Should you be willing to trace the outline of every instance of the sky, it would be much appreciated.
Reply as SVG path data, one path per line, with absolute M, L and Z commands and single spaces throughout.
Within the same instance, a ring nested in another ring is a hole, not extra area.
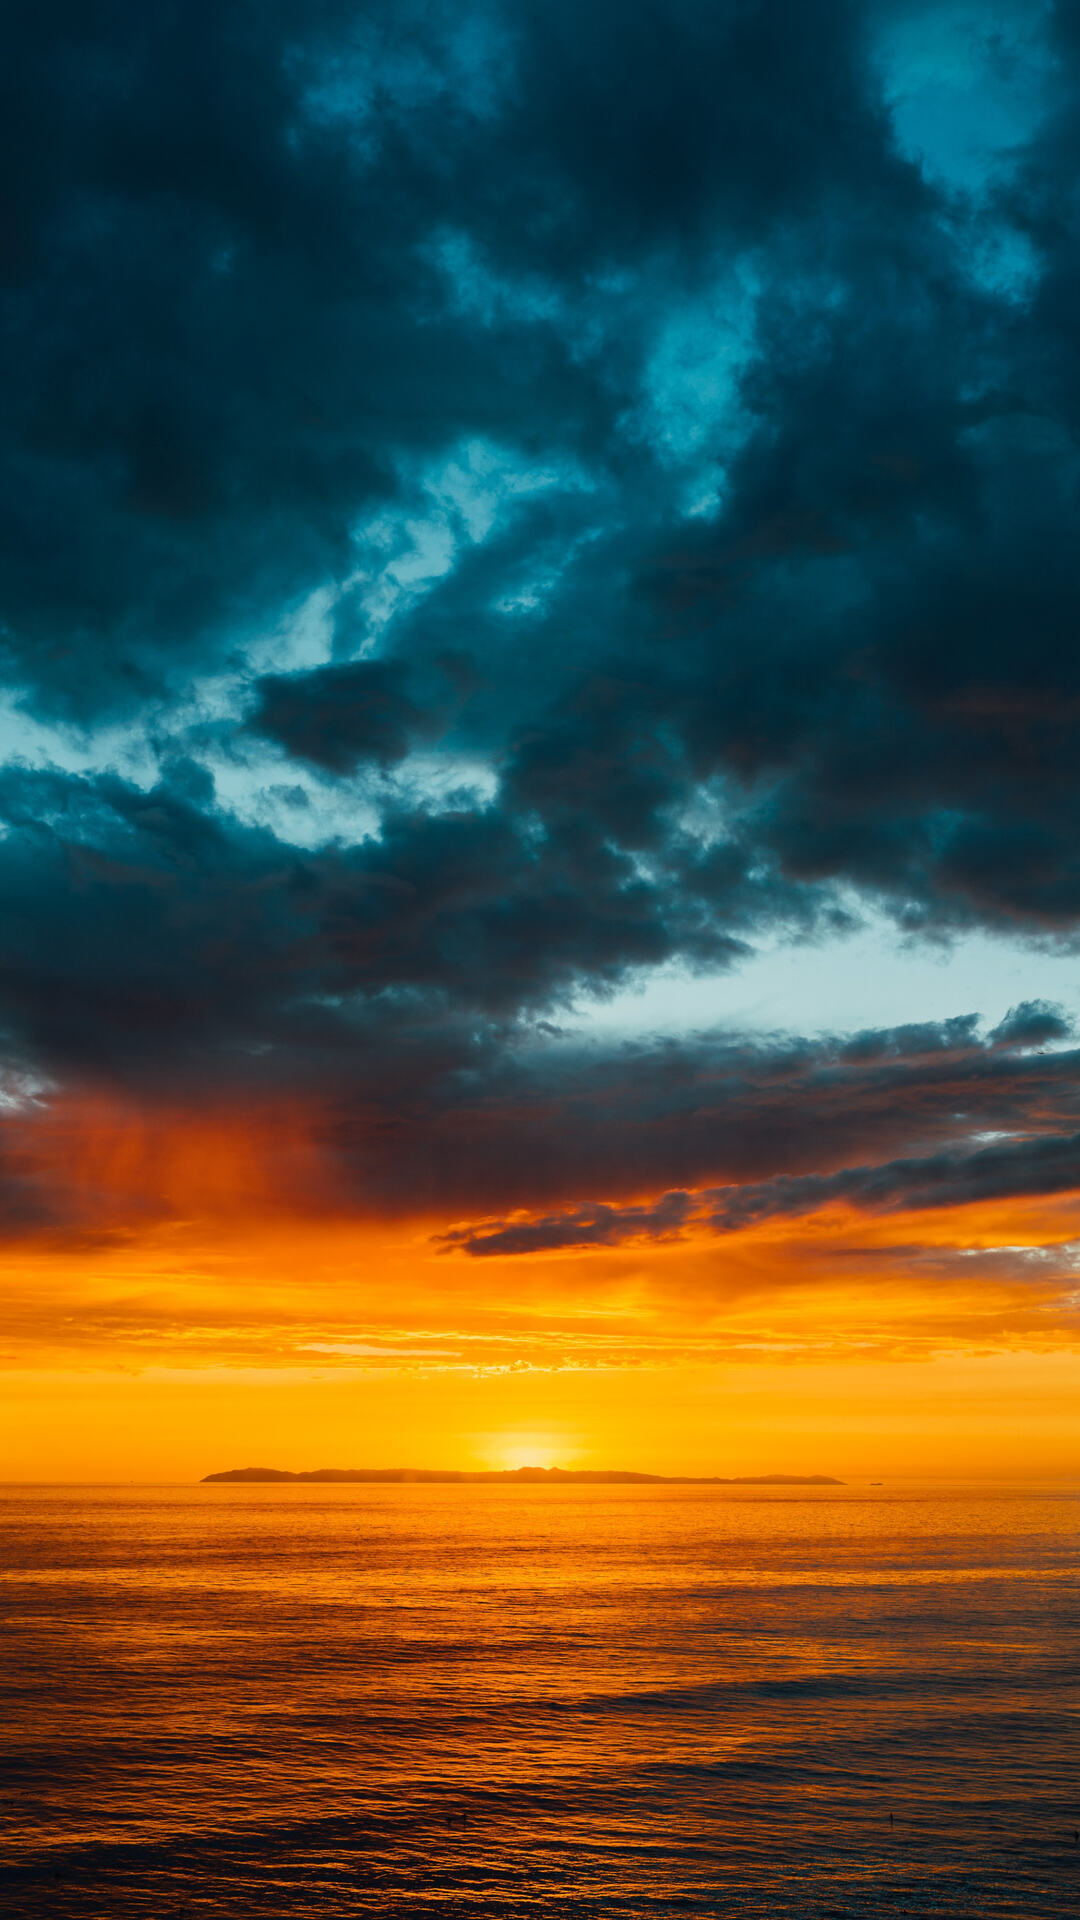
M 1080 540 L 1079 16 L 1041 0 L 555 0 L 16 5 L 1 117 L 5 542 L 0 549 L 0 1258 L 0 1477 L 178 1479 L 236 1465 L 621 1466 L 662 1471 L 1049 1474 L 1080 1471 Z

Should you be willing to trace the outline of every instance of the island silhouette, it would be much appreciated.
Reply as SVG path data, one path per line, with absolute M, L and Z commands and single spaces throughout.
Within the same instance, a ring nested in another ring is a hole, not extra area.
M 726 1477 L 718 1476 L 666 1475 L 615 1469 L 570 1469 L 525 1466 L 506 1470 L 469 1470 L 402 1468 L 323 1468 L 298 1472 L 268 1467 L 253 1466 L 210 1473 L 200 1483 L 290 1483 L 493 1484 L 700 1485 L 767 1486 L 841 1486 L 846 1483 L 826 1475 L 799 1475 L 777 1474 Z

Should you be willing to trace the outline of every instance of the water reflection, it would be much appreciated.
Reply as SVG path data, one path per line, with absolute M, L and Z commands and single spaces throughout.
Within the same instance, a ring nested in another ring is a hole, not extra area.
M 799 1494 L 692 1488 L 362 1488 L 5 1489 L 0 1504 L 4 1543 L 7 1900 L 13 1913 L 83 1916 L 418 1914 L 620 1916 L 687 1913 L 1037 1915 L 1080 1912 L 1075 1685 L 1080 1650 L 1075 1499 L 1062 1488 L 926 1487 Z

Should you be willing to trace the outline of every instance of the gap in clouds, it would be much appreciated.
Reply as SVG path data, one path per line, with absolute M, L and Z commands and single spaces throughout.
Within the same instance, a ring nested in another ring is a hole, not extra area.
M 974 1010 L 987 1025 L 993 1025 L 1023 998 L 1046 1000 L 1063 1008 L 1071 1019 L 1080 1021 L 1080 960 L 1071 944 L 1023 942 L 974 932 L 944 942 L 906 938 L 889 922 L 851 901 L 855 924 L 849 933 L 799 942 L 761 942 L 716 977 L 660 967 L 652 976 L 602 998 L 579 998 L 567 1020 L 571 1032 L 609 1035 L 684 1034 L 717 1026 L 750 1034 L 797 1030 L 807 1036 L 936 1019 Z

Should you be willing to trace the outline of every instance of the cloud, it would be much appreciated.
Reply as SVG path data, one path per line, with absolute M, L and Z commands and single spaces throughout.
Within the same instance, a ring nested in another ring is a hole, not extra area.
M 972 1198 L 1068 1191 L 1073 1177 L 1070 1142 L 1080 1126 L 1077 1053 L 981 1041 L 970 1021 L 814 1043 L 719 1034 L 669 1042 L 596 1044 L 508 1030 L 500 1021 L 429 1019 L 426 997 L 387 996 L 366 1022 L 339 1008 L 280 1010 L 234 978 L 211 1008 L 198 981 L 183 983 L 181 969 L 162 982 L 160 1002 L 129 1007 L 124 1092 L 85 1038 L 80 1082 L 41 1093 L 32 1107 L 4 1118 L 0 1139 L 19 1174 L 15 1227 L 32 1232 L 31 1199 L 46 1226 L 139 1232 L 154 1221 L 280 1218 L 297 1222 L 430 1221 L 447 1247 L 487 1253 L 623 1244 L 733 1228 L 842 1201 L 866 1212 L 967 1204 Z M 39 1050 L 56 1025 L 67 1058 L 76 1017 L 92 1025 L 91 987 L 77 1009 L 50 1007 L 46 980 L 37 1017 Z M 174 1031 L 182 1014 L 187 1038 L 165 1077 L 156 1021 Z
M 413 738 L 421 732 L 422 716 L 406 694 L 402 663 L 373 660 L 337 667 L 326 667 L 307 674 L 264 676 L 258 683 L 259 703 L 250 723 L 253 729 L 274 738 L 292 754 L 332 773 L 349 773 L 366 760 L 388 765 L 405 758 Z
M 974 1152 L 897 1160 L 880 1166 L 848 1168 L 827 1176 L 786 1177 L 704 1196 L 713 1205 L 707 1220 L 713 1231 L 731 1231 L 772 1218 L 804 1214 L 840 1201 L 870 1213 L 957 1206 L 1029 1195 L 1055 1194 L 1080 1189 L 1080 1134 L 1068 1136 L 1049 1136 L 982 1148 Z
M 953 1153 L 842 1169 L 827 1175 L 779 1175 L 766 1181 L 697 1192 L 669 1191 L 650 1206 L 622 1206 L 593 1203 L 533 1220 L 485 1222 L 475 1228 L 459 1228 L 441 1237 L 442 1243 L 480 1257 L 620 1245 L 630 1241 L 676 1237 L 684 1226 L 726 1235 L 772 1219 L 801 1217 L 838 1202 L 870 1214 L 954 1207 L 1026 1196 L 1068 1193 L 1080 1189 L 1080 1133 L 1069 1136 L 1047 1136 L 963 1154 Z
M 676 1046 L 587 1048 L 555 1033 L 579 993 L 605 994 L 666 963 L 720 972 L 762 940 L 838 938 L 870 902 L 911 938 L 942 942 L 973 926 L 1069 947 L 1080 927 L 1080 719 L 1075 179 L 1080 37 L 1061 9 L 1025 28 L 1015 58 L 1039 68 L 1004 161 L 963 182 L 916 152 L 919 70 L 892 6 L 702 4 L 344 7 L 337 0 L 163 12 L 112 0 L 94 10 L 21 8 L 2 117 L 14 215 L 0 261 L 10 534 L 0 566 L 0 628 L 12 701 L 81 755 L 77 773 L 16 738 L 0 777 L 0 1029 L 9 1059 L 61 1090 L 183 1115 L 210 1098 L 239 1116 L 272 1099 L 315 1131 L 337 1207 L 495 1220 L 470 1249 L 596 1244 L 679 1229 L 679 1194 L 737 1184 L 742 1208 L 784 1211 L 802 1181 L 865 1208 L 1024 1176 L 1018 1148 L 978 1147 L 979 1130 L 1072 1138 L 1078 1062 L 1060 1012 L 1024 1001 L 983 1041 L 977 1017 L 820 1041 L 711 1034 Z M 334 796 L 316 847 L 264 802 L 268 784 Z M 1029 261 L 1022 283 L 984 270 L 993 248 Z M 1031 1180 L 1064 1178 L 1064 1160 L 1032 1143 Z
M 499 421 L 534 440 L 540 421 L 559 445 L 597 455 L 619 409 L 618 376 L 540 314 L 506 303 L 479 325 L 431 265 L 442 240 L 460 232 L 504 280 L 531 271 L 579 296 L 601 267 L 616 271 L 675 244 L 685 255 L 809 208 L 854 160 L 880 171 L 872 109 L 859 106 L 853 41 L 829 9 L 785 35 L 742 7 L 597 12 L 586 25 L 569 7 L 367 8 L 278 0 L 255 15 L 231 0 L 211 14 L 147 16 L 128 0 L 115 0 L 89 17 L 74 8 L 19 13 L 4 109 L 13 221 L 4 256 L 12 456 L 7 504 L 17 525 L 0 579 L 9 647 L 43 703 L 79 712 L 131 703 L 234 643 L 326 578 L 349 578 L 356 521 L 396 499 L 401 466 Z M 824 141 L 796 108 L 810 86 L 836 113 L 837 135 Z M 739 70 L 746 61 L 771 111 L 763 115 Z
M 1061 1009 L 1041 1000 L 1023 1002 L 1012 1008 L 991 1034 L 991 1043 L 1001 1047 L 1034 1047 L 1069 1038 L 1073 1030 L 1071 1022 L 1063 1016 Z
M 439 1237 L 448 1249 L 458 1245 L 472 1255 L 514 1254 L 595 1246 L 612 1246 L 639 1234 L 658 1239 L 676 1235 L 694 1212 L 694 1202 L 688 1193 L 672 1192 L 664 1195 L 654 1206 L 614 1208 L 601 1202 L 531 1221 L 493 1224 L 477 1231 L 458 1229 Z

